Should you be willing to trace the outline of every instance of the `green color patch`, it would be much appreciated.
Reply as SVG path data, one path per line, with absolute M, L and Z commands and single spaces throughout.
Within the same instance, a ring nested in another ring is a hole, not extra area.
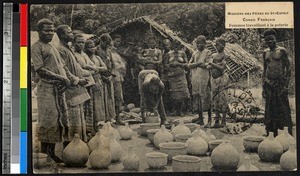
M 27 130 L 27 88 L 21 88 L 20 97 L 21 95 L 20 102 L 20 107 L 21 113 L 20 111 L 21 119 L 21 132 L 26 132 Z

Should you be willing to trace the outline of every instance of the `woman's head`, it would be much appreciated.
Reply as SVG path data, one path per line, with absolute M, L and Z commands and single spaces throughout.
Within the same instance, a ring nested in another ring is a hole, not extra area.
M 156 42 L 157 44 L 156 39 L 153 35 L 152 37 L 149 37 L 148 40 L 148 44 L 151 49 L 154 49 L 156 46 Z
M 173 43 L 173 47 L 172 47 L 174 51 L 179 51 L 181 48 L 181 43 L 178 41 L 174 41 Z
M 110 35 L 108 34 L 102 34 L 99 39 L 100 40 L 100 44 L 101 48 L 106 49 L 112 46 L 112 39 Z
M 217 48 L 218 52 L 222 52 L 224 50 L 226 42 L 225 39 L 221 38 L 218 38 L 216 41 L 216 50 Z
M 206 37 L 202 35 L 200 35 L 195 39 L 194 43 L 195 42 L 197 49 L 201 51 L 205 48 L 206 42 Z
M 95 52 L 96 50 L 94 41 L 90 39 L 88 39 L 87 41 L 86 39 L 85 46 L 85 50 L 86 54 L 90 55 L 91 54 L 95 54 Z

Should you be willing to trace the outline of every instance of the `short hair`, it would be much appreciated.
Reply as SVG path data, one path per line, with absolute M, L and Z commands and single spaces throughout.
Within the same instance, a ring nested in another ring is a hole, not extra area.
M 70 28 L 70 26 L 66 25 L 59 25 L 56 30 L 57 35 L 60 40 L 61 38 L 64 34 L 64 30 L 68 28 Z
M 206 42 L 206 37 L 204 35 L 200 35 L 195 39 L 195 43 L 202 42 Z
M 216 44 L 218 42 L 223 44 L 224 46 L 226 43 L 225 39 L 220 37 L 221 38 L 217 38 L 216 40 Z
M 270 28 L 271 29 L 266 29 L 263 34 L 264 38 L 266 38 L 266 37 L 271 35 L 276 36 L 277 34 L 277 33 L 274 29 Z
M 114 34 L 110 37 L 114 40 L 118 38 L 121 38 L 121 35 L 117 34 Z
M 95 44 L 95 42 L 91 39 L 87 39 L 85 42 L 85 47 L 90 44 Z
M 81 34 L 75 34 L 73 40 L 74 43 L 77 39 L 78 38 L 83 38 L 85 37 Z
M 44 25 L 54 25 L 54 22 L 49 19 L 44 18 L 44 19 L 39 20 L 37 23 L 37 27 L 38 31 L 44 30 L 43 29 Z
M 105 33 L 103 34 L 99 37 L 100 41 L 100 42 L 104 42 L 108 43 L 112 42 L 112 38 L 111 37 L 108 33 Z

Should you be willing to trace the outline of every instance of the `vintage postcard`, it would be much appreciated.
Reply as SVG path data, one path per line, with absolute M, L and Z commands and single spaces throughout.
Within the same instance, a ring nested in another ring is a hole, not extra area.
M 41 174 L 75 173 L 182 172 L 229 172 L 256 171 L 297 171 L 296 137 L 295 64 L 294 29 L 294 2 L 225 2 L 135 3 L 98 3 L 91 4 L 31 4 L 29 17 L 30 21 L 30 47 L 32 106 L 32 127 L 33 150 L 32 157 L 34 173 Z

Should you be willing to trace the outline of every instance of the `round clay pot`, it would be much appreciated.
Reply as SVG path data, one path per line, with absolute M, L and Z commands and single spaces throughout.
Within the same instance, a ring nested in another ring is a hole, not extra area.
M 123 149 L 119 142 L 114 138 L 110 138 L 110 146 L 111 158 L 111 162 L 116 162 L 120 160 L 123 155 Z
M 66 147 L 63 151 L 62 159 L 66 166 L 74 167 L 78 167 L 83 166 L 87 163 L 89 156 L 89 149 L 86 143 L 81 140 L 79 136 L 80 135 L 76 133 L 74 136 L 74 138 Z
M 48 155 L 43 153 L 33 153 L 33 166 L 36 167 L 43 167 L 47 162 L 48 164 Z
M 131 103 L 127 105 L 127 109 L 130 110 L 136 107 L 135 106 L 133 103 Z
M 206 134 L 204 130 L 202 130 L 200 125 L 198 125 L 194 131 L 191 133 L 196 133 L 196 132 L 200 134 L 201 137 L 203 135 Z
M 200 133 L 194 133 L 193 137 L 189 138 L 186 142 L 188 146 L 187 149 L 187 154 L 194 155 L 205 155 L 208 150 L 208 145 L 205 140 L 200 137 L 199 134 Z
M 257 136 L 247 136 L 243 138 L 243 145 L 246 151 L 251 152 L 257 152 L 259 144 L 264 140 L 265 140 L 265 137 Z
M 168 155 L 168 160 L 171 161 L 172 161 L 172 157 L 178 155 L 186 155 L 187 153 L 187 145 L 186 143 L 174 142 L 166 142 L 168 143 L 163 143 L 159 144 L 160 150 L 163 154 L 164 153 Z
M 198 125 L 194 123 L 185 123 L 184 126 L 188 127 L 192 133 L 194 130 L 196 130 L 196 129 Z
M 216 168 L 227 169 L 236 169 L 239 163 L 239 154 L 237 150 L 227 141 L 225 141 L 222 143 L 213 150 L 211 154 L 211 161 L 212 165 Z
M 125 123 L 125 126 L 122 126 L 118 128 L 119 135 L 120 135 L 122 140 L 130 140 L 132 138 L 133 134 L 133 130 L 129 127 L 128 123 Z
M 137 170 L 139 169 L 140 161 L 138 157 L 133 151 L 133 148 L 134 147 L 130 146 L 127 154 L 124 158 L 123 161 L 123 166 L 125 170 Z
M 94 150 L 93 150 L 89 157 L 89 162 L 91 166 L 91 168 L 96 169 L 104 169 L 108 168 L 111 163 L 111 159 L 110 144 L 108 137 L 102 136 L 101 134 L 100 138 L 99 143 L 98 141 L 97 148 Z
M 175 139 L 176 142 L 180 142 L 184 143 L 190 138 L 194 135 L 190 134 L 176 134 Z
M 247 157 L 246 155 L 244 164 L 240 166 L 237 170 L 238 171 L 242 171 L 240 172 L 247 171 L 260 171 L 260 169 L 253 165 L 252 164 L 248 155 Z
M 200 165 L 201 159 L 199 157 L 186 155 L 177 155 L 172 157 L 172 170 L 175 172 L 199 172 L 201 167 L 201 163 Z
M 164 125 L 162 125 L 160 130 L 155 134 L 153 139 L 155 147 L 158 148 L 159 148 L 159 145 L 160 143 L 171 142 L 173 141 L 173 135 L 169 132 L 166 129 Z
M 191 132 L 189 128 L 185 126 L 184 127 L 183 121 L 180 121 L 179 125 L 175 126 L 172 130 L 171 132 L 173 136 L 174 140 L 176 136 L 176 134 L 191 134 Z
M 151 144 L 154 144 L 153 137 L 154 139 L 154 135 L 161 129 L 149 129 L 148 131 L 147 129 L 148 138 Z
M 295 143 L 292 143 L 290 146 L 289 150 L 287 151 L 283 154 L 282 155 L 280 159 L 280 163 L 281 169 L 287 171 L 291 171 L 295 169 L 297 169 L 297 152 L 295 147 Z
M 141 127 L 140 134 L 143 136 L 147 136 L 147 130 L 150 129 L 160 129 L 160 124 L 158 123 L 144 123 L 140 124 L 140 129 Z
M 152 153 L 147 153 L 146 156 L 147 163 L 151 169 L 152 168 L 158 169 L 163 167 L 167 165 L 167 159 L 168 155 L 164 153 L 156 152 L 150 152 Z
M 276 140 L 274 138 L 274 134 L 273 132 L 269 132 L 269 136 L 263 141 L 259 144 L 258 149 L 258 153 L 259 157 L 262 161 L 271 162 L 279 162 L 280 158 L 283 153 L 283 148 L 281 144 Z
M 282 145 L 284 153 L 285 152 L 289 149 L 291 143 L 294 143 L 295 139 L 294 140 L 293 136 L 290 135 L 288 131 L 288 127 L 284 127 L 284 129 L 282 133 L 275 137 L 275 141 L 276 140 Z
M 215 140 L 209 141 L 208 145 L 209 147 L 209 151 L 211 152 L 218 146 L 222 143 L 224 142 L 224 140 L 219 139 Z
M 200 135 L 208 144 L 209 142 L 210 141 L 216 140 L 216 137 L 211 133 L 211 129 L 207 129 L 206 134 Z

